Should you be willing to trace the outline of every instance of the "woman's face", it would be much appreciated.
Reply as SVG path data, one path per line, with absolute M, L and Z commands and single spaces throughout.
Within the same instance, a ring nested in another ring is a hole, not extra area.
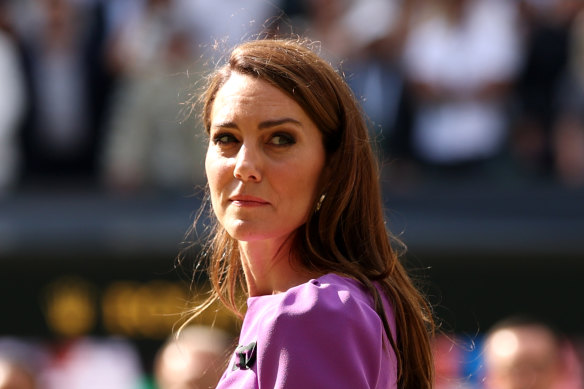
M 220 223 L 232 237 L 240 241 L 277 240 L 281 242 L 306 221 L 307 217 L 320 193 L 316 193 L 319 179 L 325 163 L 325 153 L 320 131 L 299 105 L 280 90 L 264 81 L 234 72 L 218 92 L 212 107 L 210 119 L 210 140 L 205 162 L 213 209 Z

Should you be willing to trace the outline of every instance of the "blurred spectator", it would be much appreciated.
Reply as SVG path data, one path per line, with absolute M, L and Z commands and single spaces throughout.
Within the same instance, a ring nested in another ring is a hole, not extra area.
M 582 107 L 579 113 L 573 111 L 563 113 L 558 119 L 556 124 L 551 142 L 552 150 L 554 157 L 554 164 L 556 176 L 561 183 L 567 187 L 584 187 L 584 119 L 582 116 Z
M 117 75 L 119 84 L 111 104 L 111 113 L 106 130 L 106 139 L 102 157 L 103 179 L 106 186 L 118 192 L 132 192 L 151 189 L 171 191 L 184 190 L 204 182 L 203 164 L 206 147 L 206 139 L 196 119 L 191 116 L 187 101 L 202 78 L 206 63 L 217 60 L 217 54 L 229 45 L 255 36 L 263 30 L 265 24 L 277 9 L 273 2 L 246 1 L 242 2 L 220 1 L 144 0 L 113 35 L 108 57 L 110 66 Z
M 39 385 L 38 378 L 38 374 L 42 361 L 42 353 L 35 347 L 27 342 L 13 338 L 0 338 L 0 389 L 30 389 L 43 388 Z
M 157 189 L 174 190 L 186 188 L 203 181 L 204 142 L 202 132 L 197 130 L 193 119 L 183 105 L 187 100 L 186 89 L 196 82 L 189 77 L 200 77 L 199 71 L 189 68 L 196 54 L 195 47 L 188 33 L 188 26 L 181 23 L 175 0 L 148 0 L 113 36 L 108 55 L 110 67 L 117 73 L 118 83 L 111 104 L 110 116 L 107 122 L 105 142 L 102 157 L 103 179 L 107 187 L 119 192 L 134 192 L 138 190 Z
M 349 84 L 357 96 L 362 99 L 362 106 L 369 119 L 372 138 L 375 142 L 381 142 L 385 147 L 392 146 L 392 158 L 399 152 L 393 144 L 393 136 L 396 129 L 400 105 L 403 95 L 403 79 L 398 62 L 414 2 L 378 0 L 367 0 L 365 1 L 353 1 L 337 22 L 337 29 L 345 34 L 340 36 L 344 50 L 343 56 L 346 60 L 343 65 L 343 70 L 347 72 Z M 369 22 L 364 24 L 364 19 Z
M 372 139 L 381 159 L 389 149 L 391 159 L 402 153 L 403 144 L 397 141 L 396 131 L 403 127 L 400 115 L 404 98 L 403 78 L 399 64 L 400 54 L 412 12 L 417 1 L 387 0 L 307 0 L 303 3 L 305 8 L 303 16 L 296 15 L 292 20 L 293 28 L 303 36 L 306 36 L 322 45 L 322 55 L 343 72 L 351 88 L 359 100 L 368 119 Z
M 351 46 L 348 42 L 347 32 L 341 29 L 340 21 L 349 8 L 352 2 L 343 0 L 304 0 L 305 8 L 302 14 L 296 15 L 292 22 L 292 29 L 299 33 L 301 36 L 305 36 L 316 42 L 320 42 L 322 51 L 321 55 L 328 60 L 334 65 L 339 65 L 351 50 Z
M 489 332 L 485 341 L 485 369 L 486 373 L 485 384 L 487 389 L 582 389 L 581 374 L 581 369 L 574 352 L 569 343 L 549 326 L 540 321 L 522 317 L 512 317 L 504 320 L 496 324 Z
M 0 389 L 36 389 L 37 387 L 36 380 L 32 372 L 27 369 L 18 363 L 7 359 L 2 359 L 0 356 Z
M 125 340 L 116 338 L 104 339 L 78 338 L 53 344 L 49 351 L 49 359 L 43 369 L 39 379 L 42 389 L 121 389 L 138 388 L 142 380 L 143 373 L 138 354 L 132 345 Z
M 413 10 L 417 1 L 381 0 L 370 0 L 366 1 L 354 1 L 340 21 L 340 28 L 348 34 L 349 45 L 352 49 L 343 67 L 348 73 L 348 81 L 355 94 L 362 99 L 362 106 L 370 122 L 371 139 L 380 146 L 380 158 L 387 154 L 393 159 L 404 153 L 404 144 L 399 142 L 396 133 L 405 127 L 401 117 L 404 100 L 404 81 L 399 62 L 401 53 Z M 364 24 L 364 20 L 370 21 Z
M 231 47 L 238 43 L 255 38 L 261 33 L 272 33 L 271 29 L 276 25 L 276 18 L 282 13 L 279 7 L 281 0 L 262 1 L 254 0 L 215 0 L 211 1 L 205 0 L 176 0 L 182 23 L 190 26 L 191 35 L 193 40 L 201 51 L 202 57 L 205 61 L 217 61 L 227 53 Z
M 570 24 L 569 37 L 569 55 L 567 61 L 566 74 L 562 80 L 562 84 L 558 116 L 553 126 L 550 144 L 553 161 L 554 173 L 560 182 L 569 187 L 584 187 L 584 57 L 584 4 L 578 2 L 564 12 L 569 15 Z
M 393 161 L 410 153 L 434 170 L 461 172 L 457 167 L 480 167 L 500 154 L 509 136 L 513 160 L 519 171 L 530 176 L 554 176 L 567 186 L 584 187 L 584 84 L 582 73 L 582 16 L 577 17 L 584 4 L 581 0 L 446 0 L 442 1 L 366 0 L 240 1 L 224 0 L 0 0 L 0 78 L 6 98 L 0 98 L 0 193 L 11 188 L 22 170 L 27 183 L 93 183 L 98 172 L 109 187 L 126 192 L 150 188 L 181 189 L 204 181 L 201 158 L 205 145 L 193 117 L 189 120 L 185 103 L 200 80 L 203 67 L 218 60 L 233 44 L 279 28 L 282 33 L 297 32 L 321 43 L 323 55 L 341 67 L 371 122 L 372 137 Z M 26 108 L 21 149 L 15 145 L 20 120 Z M 24 66 L 16 65 L 21 45 L 24 49 Z M 508 110 L 514 112 L 513 121 L 509 122 Z M 286 9 L 295 15 L 287 21 Z M 115 83 L 116 96 L 109 95 Z M 507 104 L 511 94 L 516 104 Z M 15 33 L 6 35 L 12 24 Z M 408 115 L 413 102 L 414 115 Z
M 484 162 L 494 160 L 502 151 L 508 136 L 508 119 L 505 108 L 510 87 L 515 77 L 521 56 L 520 36 L 517 27 L 517 16 L 516 3 L 503 0 L 448 0 L 438 2 L 428 1 L 422 3 L 423 7 L 416 9 L 416 20 L 412 23 L 404 49 L 403 63 L 405 72 L 415 98 L 415 113 L 412 131 L 412 147 L 417 158 L 430 166 L 444 168 L 481 168 Z
M 20 127 L 25 107 L 25 86 L 20 64 L 20 56 L 16 42 L 12 33 L 10 6 L 6 0 L 0 0 L 0 7 L 0 125 L 0 196 L 9 191 L 13 188 L 20 173 L 20 155 L 17 142 L 17 133 Z
M 518 112 L 513 128 L 512 147 L 515 163 L 524 175 L 546 178 L 558 173 L 561 181 L 570 181 L 574 179 L 563 176 L 571 175 L 566 169 L 564 160 L 572 158 L 571 146 L 565 149 L 566 154 L 557 148 L 564 148 L 564 139 L 572 135 L 572 130 L 566 130 L 566 126 L 571 127 L 571 120 L 562 116 L 568 103 L 565 94 L 574 95 L 575 90 L 568 78 L 571 58 L 574 47 L 572 43 L 571 27 L 578 8 L 583 7 L 580 0 L 522 0 L 521 7 L 526 50 L 525 59 L 517 79 L 516 91 Z M 561 126 L 555 135 L 557 125 Z
M 229 355 L 229 349 L 232 345 L 234 339 L 220 329 L 203 326 L 190 326 L 183 329 L 176 338 L 169 339 L 159 352 L 155 362 L 155 376 L 159 389 L 201 389 L 214 388 L 226 367 Z
M 43 0 L 18 3 L 20 33 L 23 38 L 25 50 L 31 102 L 29 120 L 24 133 L 23 141 L 27 182 L 34 184 L 59 182 L 68 184 L 91 183 L 94 178 L 96 153 L 99 142 L 99 110 L 104 107 L 100 102 L 100 92 L 104 86 L 100 68 L 102 21 L 97 3 L 68 0 Z
M 462 347 L 458 344 L 456 338 L 443 334 L 434 337 L 433 346 L 435 369 L 435 389 L 449 389 L 453 388 L 462 389 L 470 387 L 463 372 L 465 353 Z

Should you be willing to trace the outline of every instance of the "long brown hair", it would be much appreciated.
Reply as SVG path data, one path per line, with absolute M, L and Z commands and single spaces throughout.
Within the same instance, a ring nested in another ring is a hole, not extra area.
M 227 63 L 213 74 L 202 97 L 203 109 L 203 124 L 209 133 L 212 108 L 216 94 L 233 72 L 250 75 L 274 85 L 297 102 L 322 132 L 327 161 L 318 193 L 324 195 L 323 200 L 316 203 L 306 222 L 296 232 L 292 246 L 306 268 L 321 274 L 333 272 L 351 277 L 365 285 L 373 297 L 376 311 L 383 322 L 387 336 L 398 360 L 398 387 L 406 389 L 432 388 L 433 379 L 433 364 L 430 339 L 434 329 L 431 307 L 413 284 L 392 247 L 393 238 L 385 227 L 376 159 L 372 150 L 363 113 L 350 89 L 340 74 L 310 49 L 308 44 L 297 40 L 267 39 L 243 43 L 233 50 Z M 198 312 L 220 299 L 228 308 L 240 314 L 235 291 L 244 287 L 244 277 L 240 261 L 237 242 L 215 220 L 208 245 L 205 250 L 212 290 L 209 300 L 194 312 Z M 380 286 L 393 306 L 397 334 L 391 333 L 376 284 Z

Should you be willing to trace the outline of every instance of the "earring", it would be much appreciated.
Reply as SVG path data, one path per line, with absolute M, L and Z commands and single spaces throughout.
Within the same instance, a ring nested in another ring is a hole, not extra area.
M 316 205 L 315 212 L 317 212 L 319 211 L 326 196 L 325 194 L 322 194 L 319 199 Z

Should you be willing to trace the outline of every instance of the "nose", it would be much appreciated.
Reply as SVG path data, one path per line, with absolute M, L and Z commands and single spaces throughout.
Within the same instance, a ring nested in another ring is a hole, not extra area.
M 261 181 L 261 157 L 258 151 L 253 148 L 243 144 L 240 148 L 236 157 L 234 172 L 234 177 L 245 182 L 246 181 L 258 182 Z

